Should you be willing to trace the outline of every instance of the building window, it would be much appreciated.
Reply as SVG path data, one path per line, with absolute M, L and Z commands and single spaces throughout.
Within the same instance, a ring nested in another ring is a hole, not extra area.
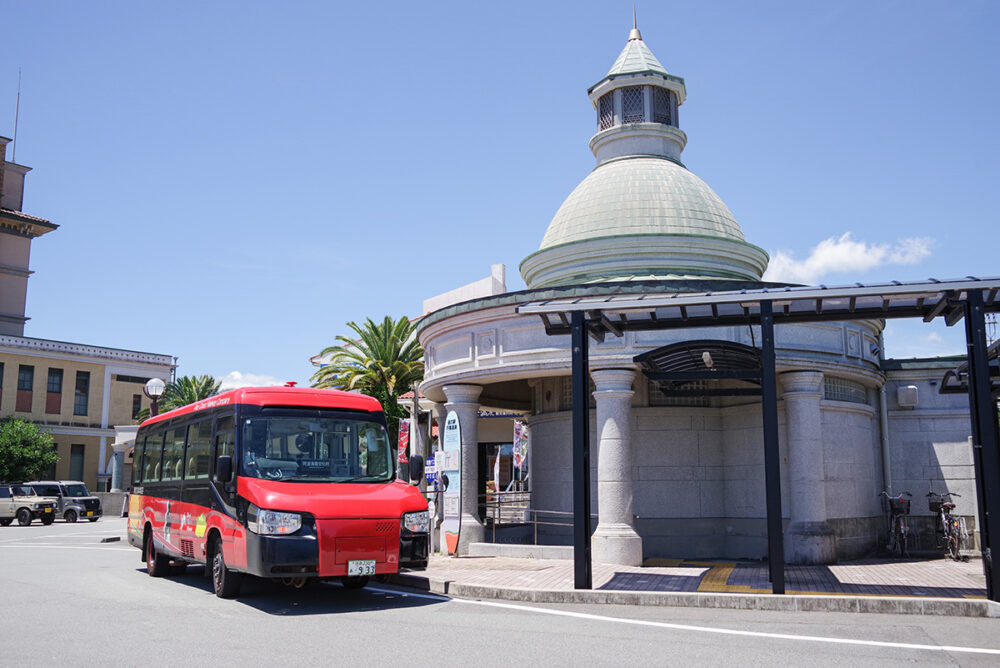
M 84 371 L 78 371 L 76 374 L 76 379 L 74 399 L 74 415 L 88 415 L 90 372 Z
M 46 402 L 46 407 L 45 412 L 48 414 L 58 414 L 61 409 L 61 398 L 63 378 L 63 369 L 51 368 L 48 371 Z
M 56 479 L 56 465 L 58 462 L 58 458 L 43 472 L 42 477 L 44 479 Z M 58 444 L 54 443 L 51 446 L 52 451 L 58 456 Z
M 15 410 L 22 412 L 31 412 L 32 408 L 32 394 L 34 374 L 34 367 L 30 365 L 19 365 L 17 385 L 17 393 Z
M 70 480 L 78 481 L 82 481 L 84 474 L 85 448 L 85 444 L 71 444 L 69 475 Z
M 572 387 L 572 376 L 568 376 L 562 378 L 562 387 L 561 410 L 572 410 L 573 406 Z M 589 379 L 589 389 L 588 393 L 589 405 L 592 408 L 596 406 L 596 401 L 594 394 L 596 387 L 592 379 Z
M 137 394 L 133 394 L 132 399 L 132 407 L 131 418 L 136 419 L 138 415 L 142 408 L 142 395 Z
M 824 399 L 838 401 L 863 404 L 868 404 L 867 391 L 864 385 L 856 382 L 840 378 L 828 377 L 824 377 Z
M 630 123 L 641 123 L 645 121 L 644 98 L 644 87 L 640 86 L 627 87 L 622 89 L 623 122 L 627 124 Z
M 675 125 L 672 121 L 672 116 L 671 91 L 663 88 L 653 87 L 653 122 L 669 125 Z
M 653 380 L 647 379 L 648 403 L 650 407 L 709 407 L 709 397 L 705 396 L 682 396 L 680 397 L 664 395 L 657 384 Z M 693 381 L 684 384 L 680 389 L 689 390 L 707 390 L 707 381 Z
M 600 97 L 598 105 L 599 109 L 599 130 L 606 130 L 614 126 L 614 115 L 613 92 Z

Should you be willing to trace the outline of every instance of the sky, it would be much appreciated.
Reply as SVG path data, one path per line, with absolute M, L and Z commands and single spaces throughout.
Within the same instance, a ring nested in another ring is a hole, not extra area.
M 632 3 L 610 1 L 469 3 L 201 2 L 0 2 L 0 136 L 13 137 L 19 70 L 22 75 L 15 160 L 29 166 L 23 210 L 61 226 L 33 242 L 25 335 L 173 355 L 180 375 L 210 374 L 232 385 L 310 380 L 310 358 L 348 332 L 347 321 L 421 315 L 423 300 L 490 275 L 490 264 L 506 264 L 508 290 L 525 288 L 517 267 L 539 244 L 560 203 L 596 165 L 587 145 L 597 122 L 585 90 L 602 78 L 624 46 L 632 23 Z M 685 78 L 688 96 L 678 115 L 689 140 L 683 162 L 725 200 L 749 240 L 772 255 L 768 279 L 827 284 L 999 275 L 996 202 L 1000 140 L 994 117 L 1000 105 L 1000 3 L 989 1 L 714 2 L 677 0 L 638 4 L 638 25 L 646 43 L 670 73 Z M 886 356 L 903 357 L 964 352 L 962 328 L 892 320 L 886 332 Z

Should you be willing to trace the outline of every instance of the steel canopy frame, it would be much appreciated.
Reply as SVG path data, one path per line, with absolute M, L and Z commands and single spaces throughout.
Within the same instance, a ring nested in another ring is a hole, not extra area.
M 572 334 L 574 481 L 574 534 L 575 586 L 579 589 L 591 589 L 589 463 L 588 334 L 601 342 L 607 332 L 620 337 L 627 331 L 692 328 L 760 324 L 762 339 L 761 385 L 769 562 L 773 593 L 784 594 L 784 566 L 777 422 L 777 396 L 773 327 L 780 324 L 871 319 L 920 318 L 928 323 L 942 316 L 950 327 L 965 318 L 969 369 L 969 391 L 977 488 L 979 495 L 983 557 L 988 599 L 1000 602 L 1000 570 L 992 567 L 990 537 L 1000 537 L 1000 454 L 991 389 L 985 331 L 985 312 L 1000 312 L 1000 278 L 970 278 L 945 281 L 898 282 L 870 285 L 766 288 L 733 292 L 590 296 L 529 302 L 516 307 L 519 314 L 539 314 L 548 335 Z

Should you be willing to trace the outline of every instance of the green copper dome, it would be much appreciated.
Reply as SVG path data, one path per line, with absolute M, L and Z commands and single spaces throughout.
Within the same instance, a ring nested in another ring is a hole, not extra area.
M 540 249 L 602 237 L 659 234 L 709 236 L 745 242 L 744 235 L 730 210 L 707 184 L 685 168 L 667 159 L 652 157 L 635 157 L 614 160 L 603 164 L 590 173 L 566 199 L 553 218 L 540 245 Z
M 666 70 L 651 51 L 639 37 L 629 40 L 605 77 L 634 73 L 653 72 L 664 75 L 668 74 Z

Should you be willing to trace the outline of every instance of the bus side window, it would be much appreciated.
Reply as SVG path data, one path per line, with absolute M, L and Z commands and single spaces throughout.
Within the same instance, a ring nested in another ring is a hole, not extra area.
M 183 474 L 185 437 L 187 429 L 186 427 L 179 427 L 168 432 L 163 454 L 162 481 L 173 481 L 180 480 Z
M 226 416 L 216 419 L 216 430 L 214 454 L 211 463 L 211 469 L 214 474 L 215 468 L 215 460 L 220 456 L 234 456 L 234 420 L 232 416 Z
M 165 433 L 160 431 L 153 434 L 148 438 L 144 460 L 144 465 L 143 478 L 144 482 L 155 482 L 160 480 L 162 469 L 162 450 Z
M 136 440 L 133 458 L 133 485 L 141 483 L 143 479 L 142 475 L 143 469 L 143 458 L 147 438 L 144 434 L 143 438 Z
M 190 426 L 188 436 L 188 442 L 186 454 L 187 460 L 185 479 L 207 479 L 209 474 L 209 454 L 212 423 L 210 419 L 205 419 Z

